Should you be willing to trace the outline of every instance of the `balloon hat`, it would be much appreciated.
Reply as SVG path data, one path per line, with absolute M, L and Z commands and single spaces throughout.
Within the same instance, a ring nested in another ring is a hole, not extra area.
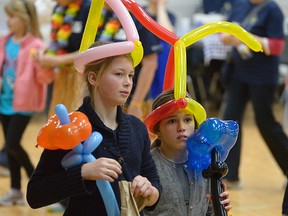
M 244 43 L 251 49 L 256 52 L 263 51 L 262 48 L 261 43 L 244 29 L 238 25 L 233 23 L 224 21 L 214 22 L 201 26 L 179 38 L 173 33 L 163 27 L 155 21 L 144 11 L 142 7 L 133 0 L 121 0 L 124 4 L 136 17 L 143 25 L 153 33 L 166 42 L 172 45 L 167 62 L 164 80 L 163 91 L 169 90 L 174 88 L 174 100 L 169 101 L 160 106 L 149 114 L 146 118 L 144 122 L 148 130 L 153 133 L 153 130 L 156 124 L 162 119 L 179 109 L 188 109 L 194 116 L 199 125 L 206 119 L 206 113 L 204 108 L 194 100 L 190 98 L 186 98 L 186 75 L 187 77 L 186 68 L 187 63 L 186 56 L 186 48 L 204 37 L 214 33 L 223 32 L 228 33 L 236 37 Z
M 144 122 L 149 132 L 154 133 L 155 126 L 163 119 L 167 117 L 179 109 L 185 109 L 189 111 L 194 117 L 196 121 L 199 125 L 206 119 L 206 112 L 202 105 L 196 101 L 190 98 L 186 97 L 186 98 L 173 99 L 167 102 L 153 110 L 146 118 Z
M 98 27 L 99 21 L 104 4 L 104 0 L 93 0 L 90 8 L 87 21 L 83 35 L 80 48 L 80 53 L 76 57 L 74 61 L 74 65 L 76 69 L 79 73 L 83 73 L 86 64 L 94 61 L 108 57 L 131 53 L 134 65 L 135 67 L 139 64 L 142 59 L 143 55 L 143 48 L 141 43 L 139 40 L 139 36 L 137 30 L 133 21 L 128 11 L 120 0 L 106 0 L 107 4 L 111 7 L 116 14 L 123 27 L 127 37 L 128 41 L 113 43 L 95 47 L 88 49 L 93 42 L 94 42 Z

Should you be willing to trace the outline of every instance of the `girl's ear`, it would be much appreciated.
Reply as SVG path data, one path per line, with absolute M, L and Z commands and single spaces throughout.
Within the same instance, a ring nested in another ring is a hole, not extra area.
M 97 80 L 95 72 L 90 71 L 89 73 L 88 71 L 88 74 L 87 79 L 89 83 L 93 86 L 95 86 L 96 82 L 96 78 Z

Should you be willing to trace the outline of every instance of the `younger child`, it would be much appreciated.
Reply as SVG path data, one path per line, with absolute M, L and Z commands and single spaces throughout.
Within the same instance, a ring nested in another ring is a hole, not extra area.
M 92 131 L 97 131 L 102 134 L 103 140 L 97 149 L 92 153 L 96 160 L 76 166 L 70 169 L 66 170 L 61 166 L 61 161 L 68 151 L 64 150 L 44 150 L 37 167 L 28 184 L 27 193 L 27 198 L 29 205 L 33 208 L 38 208 L 69 198 L 69 201 L 66 209 L 64 215 L 73 215 L 77 216 L 94 215 L 107 215 L 106 211 L 102 198 L 98 189 L 95 184 L 95 180 L 106 180 L 110 182 L 119 205 L 120 205 L 120 193 L 118 182 L 122 180 L 126 180 L 132 182 L 131 191 L 135 197 L 149 197 L 148 206 L 153 206 L 158 200 L 161 188 L 157 171 L 150 152 L 150 141 L 146 127 L 139 119 L 131 115 L 124 114 L 121 107 L 126 101 L 132 89 L 134 72 L 133 61 L 130 54 L 121 55 L 103 58 L 91 62 L 85 65 L 84 76 L 90 96 L 84 98 L 83 103 L 78 110 L 87 116 L 92 126 Z M 95 46 L 109 49 L 109 44 L 102 42 L 96 42 Z
M 175 108 L 175 112 L 169 114 L 165 114 L 165 106 L 174 99 L 174 91 L 170 90 L 159 95 L 153 103 L 152 109 L 164 110 L 159 118 L 152 113 L 146 117 L 145 123 L 149 130 L 157 136 L 157 138 L 152 145 L 152 155 L 158 171 L 163 191 L 155 210 L 149 212 L 145 212 L 145 215 L 157 216 L 158 215 L 172 216 L 177 215 L 186 216 L 203 215 L 214 215 L 209 193 L 210 193 L 209 180 L 202 178 L 202 171 L 196 171 L 187 165 L 188 159 L 188 152 L 186 146 L 186 139 L 193 134 L 198 127 L 206 118 L 206 113 L 203 107 L 195 101 L 191 99 L 187 103 L 192 103 L 193 111 L 185 109 L 179 109 Z M 220 203 L 226 207 L 224 208 L 228 211 L 232 208 L 229 199 L 229 193 L 226 191 L 219 195 L 226 198 Z M 148 125 L 151 119 L 148 118 L 160 119 L 159 121 L 155 120 L 154 124 Z M 226 189 L 225 184 L 223 189 Z
M 36 11 L 34 4 L 30 1 L 26 0 L 10 0 L 3 6 L 8 17 L 7 23 L 10 33 L 0 39 L 0 79 L 2 79 L 2 85 L 0 91 L 0 118 L 4 134 L 5 150 L 8 154 L 8 163 L 11 176 L 11 188 L 5 195 L 0 198 L 0 205 L 5 206 L 9 206 L 15 204 L 24 204 L 23 195 L 21 191 L 21 167 L 24 168 L 28 177 L 32 175 L 34 167 L 25 151 L 22 147 L 20 142 L 23 134 L 33 114 L 43 110 L 45 105 L 46 91 L 46 84 L 44 84 L 45 79 L 38 64 L 34 61 L 33 54 L 37 49 L 43 49 L 44 45 L 41 39 Z

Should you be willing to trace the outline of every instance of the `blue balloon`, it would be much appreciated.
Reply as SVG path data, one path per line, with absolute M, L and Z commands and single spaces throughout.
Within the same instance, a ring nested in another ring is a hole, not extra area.
M 239 130 L 239 126 L 236 121 L 228 120 L 221 120 L 217 118 L 208 118 L 202 123 L 197 131 L 189 137 L 187 141 L 188 157 L 188 164 L 192 167 L 197 170 L 202 170 L 207 169 L 211 162 L 211 151 L 215 146 L 221 155 L 221 160 L 224 161 L 227 157 L 230 150 L 234 145 L 237 139 Z
M 59 119 L 61 125 L 68 124 L 70 123 L 70 120 L 67 109 L 66 109 L 65 105 L 61 104 L 57 104 L 55 107 L 55 112 L 57 116 Z
M 77 145 L 69 152 L 63 157 L 61 162 L 62 166 L 66 169 L 71 168 L 80 164 L 84 162 L 91 162 L 97 159 L 91 153 L 99 146 L 103 139 L 102 135 L 98 132 L 93 132 L 84 142 Z M 120 216 L 120 212 L 116 198 L 113 190 L 110 183 L 105 180 L 96 180 L 96 184 L 101 194 L 108 216 Z M 55 106 L 55 111 L 58 118 L 59 118 L 60 124 L 70 124 L 70 119 L 66 108 L 63 104 L 59 104 Z
M 61 162 L 63 167 L 67 169 L 75 166 L 80 164 L 84 162 L 90 162 L 96 160 L 96 158 L 91 154 L 99 145 L 102 141 L 103 138 L 101 134 L 97 132 L 93 132 L 90 136 L 85 142 L 84 140 L 83 146 L 81 143 L 79 144 L 69 152 L 65 155 Z M 120 212 L 116 198 L 113 190 L 109 182 L 105 180 L 98 180 L 97 179 L 96 184 L 101 194 L 107 213 L 108 216 L 120 216 Z

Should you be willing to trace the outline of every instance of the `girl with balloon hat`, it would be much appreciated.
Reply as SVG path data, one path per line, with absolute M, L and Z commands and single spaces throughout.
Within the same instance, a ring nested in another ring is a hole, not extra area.
M 149 131 L 157 135 L 157 139 L 153 142 L 151 152 L 157 168 L 162 188 L 162 193 L 157 206 L 152 212 L 145 212 L 145 215 L 184 215 L 188 216 L 197 215 L 214 215 L 212 204 L 209 200 L 210 198 L 209 181 L 202 176 L 202 172 L 192 168 L 188 164 L 188 152 L 186 143 L 189 137 L 198 129 L 200 124 L 206 119 L 206 113 L 204 108 L 187 94 L 185 98 L 174 99 L 174 91 L 170 90 L 162 93 L 153 102 L 153 110 L 147 117 L 144 122 Z M 218 195 L 224 199 L 221 202 L 227 212 L 232 208 L 230 203 L 229 194 L 226 190 L 225 184 L 223 184 L 225 191 Z
M 150 141 L 146 127 L 141 120 L 131 115 L 124 114 L 121 107 L 126 101 L 132 88 L 134 72 L 133 60 L 130 51 L 125 50 L 125 45 L 134 50 L 134 42 L 128 42 L 123 44 L 100 42 L 95 42 L 88 50 L 81 54 L 78 60 L 82 60 L 83 72 L 78 65 L 77 69 L 83 73 L 83 77 L 87 84 L 87 88 L 90 94 L 84 100 L 78 111 L 87 116 L 89 124 L 93 132 L 99 132 L 103 138 L 99 142 L 99 146 L 92 150 L 91 155 L 97 159 L 93 161 L 81 160 L 79 164 L 68 168 L 64 166 L 68 151 L 72 147 L 65 147 L 73 142 L 62 137 L 70 134 L 74 134 L 72 125 L 69 134 L 59 132 L 56 126 L 53 138 L 49 141 L 49 136 L 43 137 L 44 132 L 40 132 L 38 138 L 38 144 L 45 148 L 37 167 L 28 184 L 27 193 L 27 201 L 32 208 L 39 208 L 69 197 L 69 202 L 64 215 L 97 215 L 120 216 L 124 210 L 119 211 L 122 203 L 119 182 L 126 181 L 131 183 L 131 193 L 134 197 L 143 201 L 142 207 L 155 205 L 159 197 L 161 188 L 157 171 L 150 152 Z M 99 187 L 98 182 L 108 181 L 106 187 Z M 107 195 L 107 187 L 112 187 L 111 193 Z M 55 147 L 57 140 L 67 140 L 61 142 Z M 51 119 L 47 125 L 54 127 Z M 72 156 L 68 161 L 78 160 Z M 62 136 L 55 140 L 55 134 Z M 42 139 L 48 144 L 43 146 Z M 78 131 L 83 131 L 76 129 L 75 136 Z M 92 148 L 90 144 L 86 148 Z M 75 157 L 84 156 L 80 154 Z M 114 53 L 109 52 L 114 49 Z

